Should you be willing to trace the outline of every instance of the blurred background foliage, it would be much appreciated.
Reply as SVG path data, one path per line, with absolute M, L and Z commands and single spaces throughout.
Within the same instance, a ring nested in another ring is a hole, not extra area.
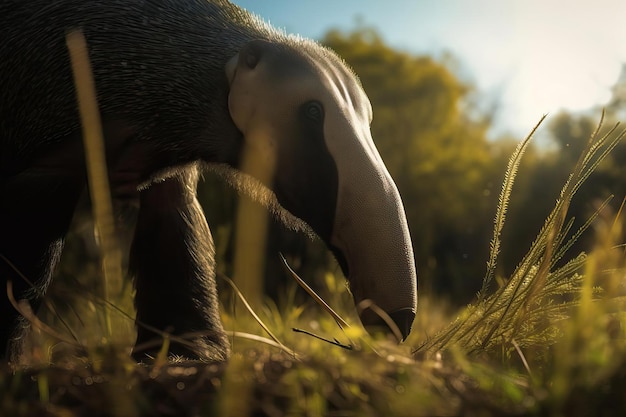
M 397 184 L 404 202 L 415 250 L 420 294 L 448 299 L 453 305 L 462 305 L 472 300 L 479 288 L 485 271 L 493 229 L 492 225 L 507 161 L 522 137 L 489 137 L 490 121 L 496 108 L 487 111 L 479 107 L 480 97 L 471 84 L 455 74 L 454 58 L 449 56 L 437 59 L 408 53 L 388 46 L 375 29 L 361 27 L 349 32 L 332 30 L 320 41 L 336 51 L 357 73 L 373 105 L 372 136 L 387 167 Z M 577 114 L 552 114 L 540 129 L 548 139 L 531 144 L 525 155 L 513 192 L 508 219 L 503 232 L 503 243 L 499 274 L 508 276 L 525 253 L 556 200 L 560 189 L 600 117 L 600 108 Z M 339 269 L 320 241 L 289 230 L 277 221 L 270 219 L 263 287 L 267 296 L 277 299 L 290 279 L 280 262 L 278 253 L 282 252 L 300 275 L 312 284 L 323 284 L 328 271 L 340 275 Z M 198 192 L 217 246 L 217 267 L 219 272 L 233 275 L 235 216 L 239 195 L 214 174 L 207 172 Z M 616 212 L 626 193 L 626 144 L 622 143 L 608 157 L 578 193 L 569 212 L 581 225 L 607 196 L 615 195 L 610 207 Z M 608 126 L 626 117 L 626 64 L 620 79 L 616 80 L 613 99 L 606 108 Z M 71 260 L 84 259 L 88 245 L 81 241 L 68 249 L 80 256 L 64 255 Z M 583 238 L 571 251 L 588 250 L 591 242 Z M 71 275 L 77 275 L 76 268 L 72 266 Z

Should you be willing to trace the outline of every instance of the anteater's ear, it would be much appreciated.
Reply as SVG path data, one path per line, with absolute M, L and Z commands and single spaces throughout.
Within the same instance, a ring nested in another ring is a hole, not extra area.
M 232 86 L 236 72 L 241 71 L 247 71 L 254 70 L 267 54 L 275 48 L 273 44 L 267 41 L 261 40 L 254 40 L 245 44 L 240 50 L 240 51 L 227 61 L 225 69 L 229 82 Z

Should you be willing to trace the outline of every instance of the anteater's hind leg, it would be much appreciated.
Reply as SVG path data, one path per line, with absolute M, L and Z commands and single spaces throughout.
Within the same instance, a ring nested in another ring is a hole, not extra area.
M 49 175 L 44 172 L 27 171 L 18 175 L 0 179 L 0 253 L 4 259 L 0 259 L 0 357 L 7 355 L 14 360 L 18 357 L 25 332 L 29 329 L 29 323 L 15 309 L 9 301 L 6 282 L 11 281 L 13 295 L 16 300 L 27 299 L 35 312 L 50 282 L 53 270 L 60 256 L 63 244 L 63 240 L 69 226 L 76 204 L 84 186 L 83 179 L 68 175 Z

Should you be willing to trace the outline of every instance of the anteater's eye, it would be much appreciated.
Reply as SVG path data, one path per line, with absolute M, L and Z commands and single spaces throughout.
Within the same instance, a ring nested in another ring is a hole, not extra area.
M 307 118 L 313 121 L 318 122 L 322 122 L 324 115 L 324 110 L 322 104 L 318 101 L 314 101 L 306 102 L 305 107 L 305 114 Z

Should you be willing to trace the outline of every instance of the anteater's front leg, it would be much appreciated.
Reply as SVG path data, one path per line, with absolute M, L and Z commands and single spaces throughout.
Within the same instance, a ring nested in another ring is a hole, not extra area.
M 144 325 L 175 335 L 183 335 L 187 333 L 198 333 L 183 344 L 171 341 L 169 353 L 192 359 L 213 360 L 226 360 L 229 354 L 228 340 L 224 333 L 219 314 L 215 278 L 214 259 L 215 249 L 208 225 L 196 196 L 198 173 L 196 167 L 191 167 L 176 176 L 152 185 L 148 189 L 141 192 L 140 207 L 133 244 L 131 249 L 130 270 L 135 279 L 138 333 L 137 345 L 152 341 L 162 340 L 160 336 Z M 157 343 L 151 350 L 134 351 L 135 357 L 140 358 L 146 353 L 158 351 L 161 345 Z

